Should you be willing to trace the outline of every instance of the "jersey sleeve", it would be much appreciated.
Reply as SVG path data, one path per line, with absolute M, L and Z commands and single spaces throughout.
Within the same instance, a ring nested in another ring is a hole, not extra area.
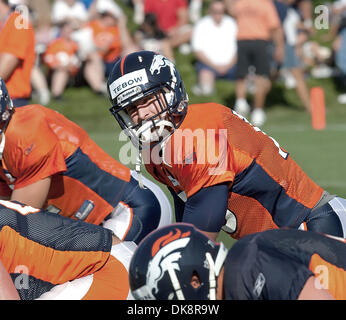
M 38 125 L 33 124 L 33 128 L 25 135 L 21 134 L 20 136 L 12 137 L 7 147 L 10 149 L 5 160 L 7 168 L 12 175 L 16 177 L 16 180 L 14 184 L 14 189 L 21 188 L 48 177 L 60 172 L 66 171 L 66 165 L 62 149 L 58 138 L 45 122 Z
M 218 184 L 207 188 L 203 188 L 193 195 L 188 198 L 185 204 L 184 211 L 183 222 L 194 224 L 199 229 L 209 232 L 219 232 L 225 221 L 225 214 L 227 210 L 228 198 L 228 186 L 224 184 Z
M 19 14 L 13 13 L 10 17 L 6 24 L 6 27 L 11 29 L 10 35 L 7 39 L 6 46 L 4 49 L 4 52 L 12 54 L 19 59 L 25 59 L 29 42 L 33 39 L 27 34 L 32 32 L 31 28 L 32 28 L 29 22 L 23 21 L 23 18 Z M 28 26 L 24 27 L 25 24 L 28 24 Z M 20 27 L 16 27 L 18 24 Z
M 303 288 L 308 278 L 314 275 L 307 266 L 301 262 L 270 248 L 266 248 L 260 247 L 256 244 L 249 241 L 243 241 L 244 237 L 236 243 L 231 249 L 226 264 L 224 285 L 225 289 L 225 298 L 239 300 L 296 300 Z

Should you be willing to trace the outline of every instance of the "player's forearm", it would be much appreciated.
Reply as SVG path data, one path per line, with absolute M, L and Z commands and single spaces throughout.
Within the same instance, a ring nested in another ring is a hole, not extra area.
M 16 189 L 13 192 L 11 196 L 11 200 L 18 201 L 24 204 L 29 205 L 35 208 L 42 208 L 46 201 L 50 186 L 51 182 L 51 176 L 46 178 L 38 181 L 22 188 Z
M 18 293 L 7 271 L 3 265 L 1 261 L 0 262 L 0 300 L 20 300 L 19 294 Z
M 7 81 L 10 77 L 18 65 L 19 63 L 19 59 L 15 56 L 9 53 L 2 53 L 0 56 L 0 77 L 5 81 Z

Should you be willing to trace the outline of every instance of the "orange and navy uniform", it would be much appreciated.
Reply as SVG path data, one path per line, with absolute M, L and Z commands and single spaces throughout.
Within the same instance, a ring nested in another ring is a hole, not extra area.
M 35 299 L 55 286 L 61 284 L 99 272 L 103 269 L 112 268 L 107 272 L 115 275 L 119 270 L 110 257 L 112 246 L 112 232 L 107 229 L 77 220 L 66 218 L 59 215 L 20 204 L 16 202 L 0 200 L 0 259 L 13 280 L 21 299 Z M 23 274 L 29 276 L 24 281 Z
M 345 241 L 336 240 L 314 232 L 285 229 L 266 231 L 245 236 L 234 244 L 230 250 L 226 259 L 224 269 L 224 280 L 223 284 L 225 299 L 242 300 L 297 300 L 306 282 L 311 276 L 315 277 L 316 288 L 326 289 L 336 300 L 346 300 L 346 246 Z
M 31 22 L 26 20 L 17 12 L 11 12 L 1 24 L 0 29 L 0 53 L 8 53 L 14 55 L 21 61 L 9 78 L 6 82 L 7 88 L 12 99 L 26 98 L 30 98 L 32 89 L 31 88 L 31 74 L 35 60 L 35 34 Z
M 116 235 L 122 240 L 139 242 L 146 234 L 156 228 L 170 212 L 161 207 L 162 200 L 166 200 L 162 191 L 156 192 L 150 186 L 145 189 L 140 188 L 136 179 L 131 173 L 130 169 L 108 155 L 93 141 L 83 129 L 56 111 L 39 105 L 28 105 L 17 109 L 13 115 L 4 136 L 5 146 L 2 156 L 2 167 L 0 171 L 0 195 L 4 197 L 10 197 L 12 190 L 25 187 L 46 178 L 51 176 L 51 182 L 46 203 L 43 207 L 65 216 L 74 218 L 77 212 L 87 203 L 92 210 L 84 211 L 85 215 L 75 217 L 90 223 L 99 224 L 107 218 L 113 220 L 112 212 L 120 206 L 123 216 L 118 219 L 124 219 L 121 224 L 117 219 L 117 226 Z
M 98 20 L 94 20 L 90 22 L 89 21 L 88 26 L 93 30 L 93 37 L 94 43 L 99 52 L 100 55 L 105 62 L 109 63 L 113 62 L 120 57 L 122 50 L 122 45 L 120 36 L 119 29 L 116 25 L 114 26 L 103 26 Z
M 324 190 L 310 179 L 291 157 L 276 141 L 225 106 L 213 103 L 190 105 L 183 123 L 166 142 L 163 148 L 163 160 L 150 158 L 151 162 L 146 165 L 147 170 L 158 180 L 166 185 L 178 195 L 188 201 L 191 197 L 209 187 L 224 184 L 228 186 L 226 210 L 234 217 L 234 229 L 229 232 L 234 238 L 238 239 L 247 234 L 280 227 L 289 226 L 298 228 L 321 198 Z M 202 218 L 197 211 L 195 215 L 196 222 Z M 144 162 L 149 161 L 147 157 L 143 152 Z M 193 221 L 185 221 L 183 216 L 182 221 L 195 224 Z M 216 214 L 211 207 L 211 215 Z M 222 220 L 226 212 L 221 212 Z
M 0 175 L 2 181 L 1 195 L 6 196 L 10 195 L 11 190 L 24 187 L 51 176 L 52 179 L 46 205 L 53 207 L 65 216 L 72 217 L 81 206 L 86 199 L 93 201 L 94 208 L 85 221 L 99 225 L 124 196 L 124 189 L 130 180 L 130 170 L 107 154 L 91 140 L 84 130 L 56 111 L 39 105 L 29 105 L 16 109 L 6 131 L 5 140 L 5 147 L 2 157 L 2 168 Z
M 61 67 L 67 67 L 71 75 L 75 75 L 79 70 L 80 62 L 77 56 L 78 48 L 78 44 L 70 39 L 59 37 L 51 42 L 47 47 L 46 51 L 44 52 L 43 59 L 44 63 L 51 69 L 55 69 Z

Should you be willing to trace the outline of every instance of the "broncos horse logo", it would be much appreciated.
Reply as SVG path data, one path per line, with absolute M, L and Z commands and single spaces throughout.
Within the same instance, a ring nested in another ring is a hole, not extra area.
M 153 76 L 156 71 L 159 75 L 161 71 L 161 68 L 168 66 L 171 68 L 171 71 L 174 70 L 174 66 L 172 62 L 162 55 L 155 55 L 152 62 L 150 69 L 151 74 L 152 74 Z
M 150 263 L 148 269 L 146 277 L 147 277 L 147 283 L 149 287 L 154 289 L 156 293 L 158 289 L 158 283 L 164 275 L 168 270 L 168 264 L 174 269 L 180 271 L 178 262 L 181 257 L 180 249 L 186 247 L 186 246 L 190 240 L 190 232 L 183 233 L 182 234 L 180 230 L 176 229 L 177 232 L 174 235 L 172 231 L 168 234 L 158 239 L 154 244 L 152 248 L 152 253 L 153 259 Z
M 171 75 L 171 80 L 170 84 L 169 84 L 172 89 L 174 89 L 177 83 L 177 78 L 175 70 L 175 67 L 173 63 L 165 57 L 162 55 L 158 54 L 154 56 L 154 57 L 150 67 L 150 72 L 153 76 L 156 72 L 157 75 L 160 74 L 162 68 L 169 67 Z M 166 98 L 170 106 L 174 99 L 174 93 L 172 92 L 168 92 L 170 93 L 166 93 Z

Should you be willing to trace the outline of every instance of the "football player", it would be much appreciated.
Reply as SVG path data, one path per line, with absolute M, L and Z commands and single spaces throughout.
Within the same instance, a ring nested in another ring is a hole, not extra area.
M 170 203 L 167 197 L 159 187 L 148 179 L 143 178 L 144 189 L 139 187 L 136 174 L 104 152 L 88 135 L 84 130 L 58 112 L 40 105 L 29 105 L 18 108 L 14 108 L 3 80 L 0 79 L 0 157 L 1 161 L 0 178 L 0 195 L 3 200 L 15 200 L 37 208 L 46 208 L 50 211 L 62 214 L 67 217 L 76 218 L 98 225 L 104 223 L 105 227 L 110 228 L 122 240 L 140 241 L 146 234 L 157 227 L 171 222 L 172 216 L 172 211 Z
M 124 300 L 132 297 L 129 290 L 128 271 L 130 260 L 137 244 L 127 241 L 123 242 L 113 235 L 111 231 L 105 228 L 38 209 L 16 202 L 0 200 L 0 260 L 12 280 L 12 286 L 1 287 L 0 296 L 7 298 L 16 298 L 12 288 L 17 289 L 18 297 L 23 300 L 41 299 L 46 300 L 58 299 L 71 300 Z M 0 278 L 5 279 L 2 271 Z
M 346 200 L 330 194 L 312 180 L 298 165 L 287 151 L 279 145 L 275 139 L 269 136 L 232 110 L 220 104 L 210 103 L 188 105 L 188 97 L 178 70 L 172 62 L 162 55 L 147 51 L 142 51 L 129 54 L 116 63 L 108 80 L 109 96 L 112 104 L 111 111 L 121 127 L 138 149 L 148 171 L 155 179 L 168 186 L 174 198 L 176 221 L 191 223 L 208 234 L 212 239 L 216 239 L 221 228 L 237 239 L 251 233 L 280 227 L 303 228 L 342 237 L 346 234 Z
M 192 225 L 181 223 L 166 226 L 154 231 L 145 238 L 136 249 L 130 264 L 129 274 L 131 291 L 135 299 L 162 300 L 292 300 L 298 299 L 303 300 L 330 300 L 335 299 L 343 301 L 346 297 L 346 248 L 345 239 L 338 240 L 313 232 L 290 229 L 269 230 L 245 236 L 234 244 L 229 251 L 225 247 L 222 243 L 216 243 Z

